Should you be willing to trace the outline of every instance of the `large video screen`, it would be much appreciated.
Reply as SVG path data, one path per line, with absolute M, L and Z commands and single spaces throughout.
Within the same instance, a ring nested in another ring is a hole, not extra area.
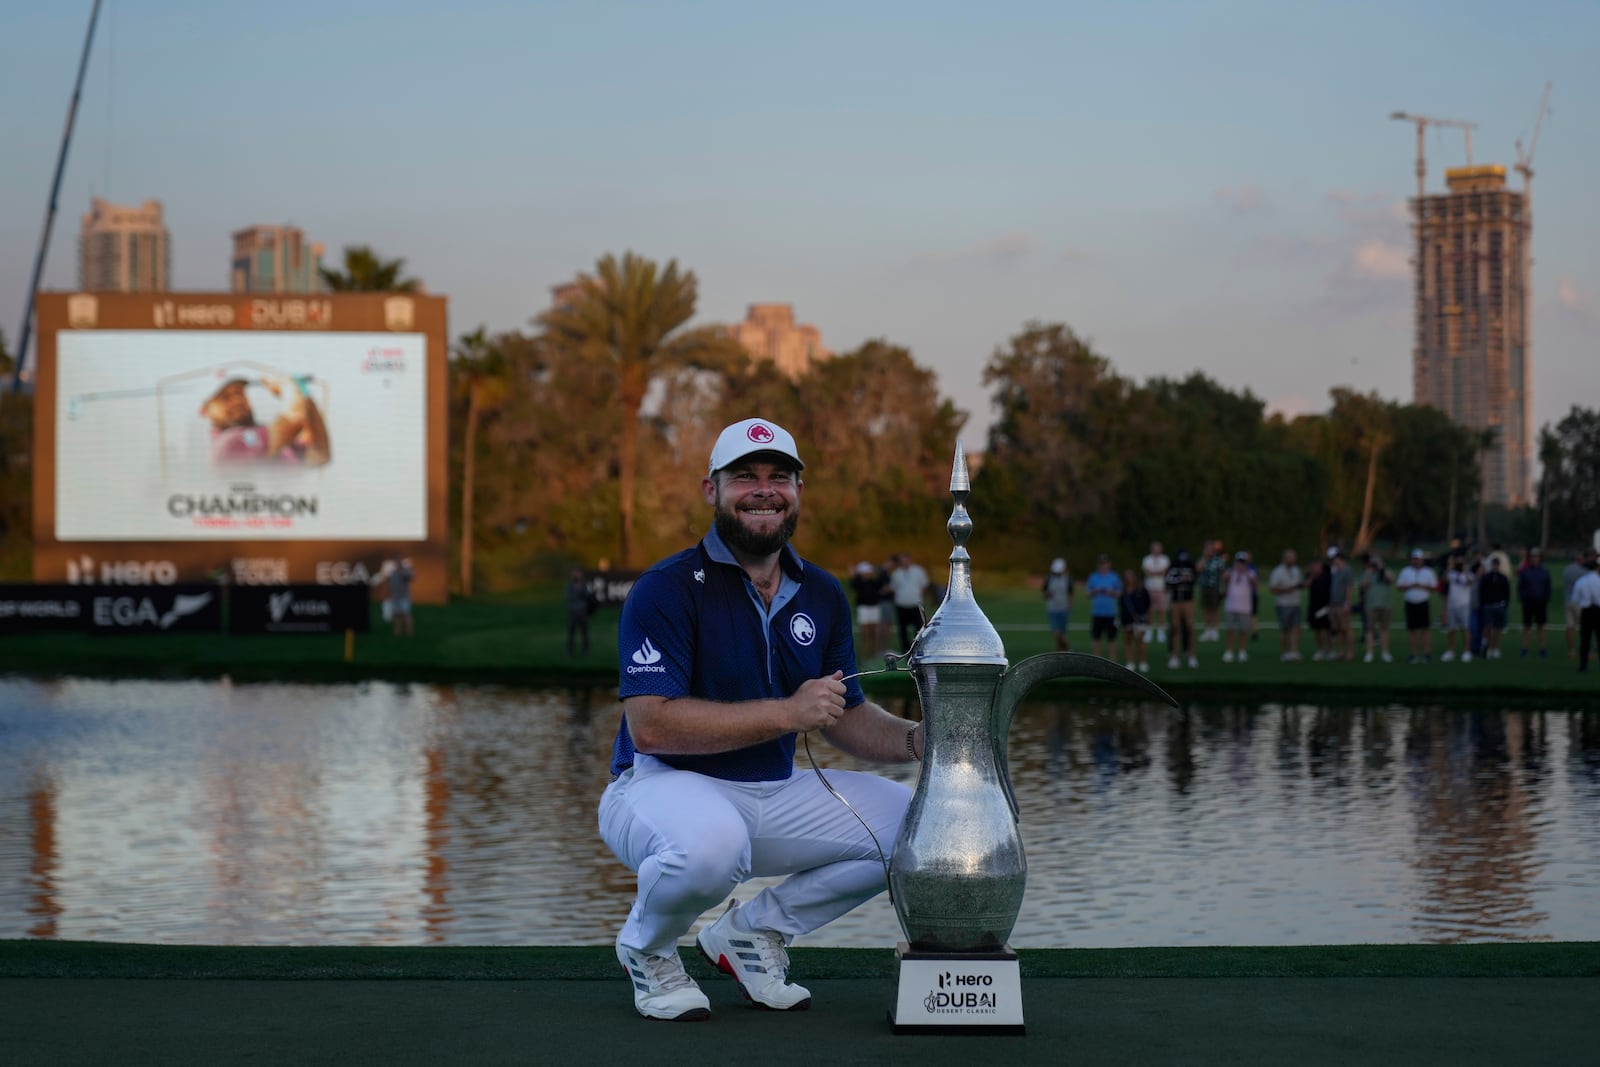
M 426 338 L 413 333 L 63 330 L 58 334 L 56 404 L 56 537 L 62 541 L 303 540 L 420 540 L 427 536 Z

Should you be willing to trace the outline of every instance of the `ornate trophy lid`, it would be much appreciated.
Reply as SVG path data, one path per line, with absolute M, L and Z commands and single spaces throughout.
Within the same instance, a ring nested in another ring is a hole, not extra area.
M 946 597 L 913 644 L 909 659 L 913 671 L 920 664 L 948 664 L 1007 665 L 1004 648 L 998 633 L 976 602 L 972 589 L 970 557 L 965 545 L 972 532 L 972 523 L 964 504 L 970 490 L 970 479 L 964 447 L 957 441 L 950 490 L 956 503 L 946 526 L 955 546 L 949 558 L 950 565 Z

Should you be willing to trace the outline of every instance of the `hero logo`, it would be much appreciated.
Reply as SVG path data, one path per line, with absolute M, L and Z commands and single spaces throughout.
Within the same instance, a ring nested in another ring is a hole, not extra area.
M 627 674 L 650 673 L 665 673 L 665 667 L 658 665 L 663 655 L 655 647 L 647 637 L 631 657 L 633 664 L 626 668 Z
M 747 436 L 750 441 L 759 444 L 769 444 L 776 438 L 772 429 L 762 424 L 758 423 L 748 427 Z
M 234 325 L 235 309 L 231 304 L 176 304 L 169 299 L 155 304 L 153 310 L 154 325 L 159 328 L 178 326 L 209 327 Z
M 129 560 L 97 562 L 94 558 L 84 555 L 77 560 L 68 560 L 66 564 L 68 584 L 89 585 L 147 584 L 170 585 L 177 583 L 178 573 L 175 563 L 165 560 Z
M 158 612 L 150 598 L 108 597 L 95 597 L 93 604 L 93 620 L 96 627 L 129 627 L 153 625 L 162 630 L 168 629 L 179 619 L 197 612 L 209 603 L 215 594 L 206 593 L 195 595 L 180 595 L 175 598 L 172 608 L 164 613 Z
M 955 974 L 947 971 L 940 974 L 938 980 L 938 986 L 942 989 L 960 986 L 993 986 L 993 979 L 991 975 L 983 974 Z
M 816 630 L 813 620 L 804 613 L 796 613 L 792 618 L 790 624 L 791 633 L 796 642 L 802 646 L 810 646 L 816 638 Z

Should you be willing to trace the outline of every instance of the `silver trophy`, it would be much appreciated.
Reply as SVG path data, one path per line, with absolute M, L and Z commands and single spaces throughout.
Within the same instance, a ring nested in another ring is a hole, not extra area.
M 1048 679 L 1067 676 L 1091 677 L 1129 686 L 1176 707 L 1171 697 L 1146 678 L 1100 657 L 1060 652 L 1034 656 L 1010 668 L 999 635 L 974 599 L 967 542 L 973 526 L 964 504 L 971 486 L 964 449 L 957 443 L 951 483 L 955 506 L 946 526 L 954 543 L 945 599 L 912 644 L 906 658 L 915 681 L 923 713 L 925 748 L 919 779 L 893 853 L 888 878 L 893 905 L 906 939 L 899 947 L 900 990 L 892 1021 L 899 1032 L 932 1032 L 974 1028 L 989 1032 L 1023 1032 L 1018 959 L 1007 944 L 1023 900 L 1027 868 L 1007 762 L 1008 736 L 1015 708 L 1031 688 Z

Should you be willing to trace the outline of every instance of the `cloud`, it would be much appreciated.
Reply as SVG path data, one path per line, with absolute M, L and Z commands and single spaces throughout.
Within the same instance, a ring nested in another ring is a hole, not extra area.
M 1362 241 L 1354 250 L 1349 261 L 1351 272 L 1355 277 L 1379 281 L 1402 280 L 1411 278 L 1410 254 L 1406 247 L 1377 238 Z
M 1600 309 L 1590 295 L 1581 289 L 1573 278 L 1564 276 L 1559 279 L 1557 289 L 1557 302 L 1563 309 L 1590 322 L 1600 323 Z
M 1413 276 L 1409 214 L 1406 205 L 1383 192 L 1362 194 L 1346 190 L 1335 190 L 1328 193 L 1325 200 L 1336 209 L 1337 227 L 1330 244 L 1336 261 L 1325 276 L 1327 305 L 1342 314 L 1401 309 Z
M 1226 207 L 1234 214 L 1239 215 L 1252 213 L 1264 209 L 1267 205 L 1267 196 L 1265 191 L 1257 186 L 1248 184 L 1236 187 L 1226 186 L 1214 190 L 1211 198 L 1213 203 Z

